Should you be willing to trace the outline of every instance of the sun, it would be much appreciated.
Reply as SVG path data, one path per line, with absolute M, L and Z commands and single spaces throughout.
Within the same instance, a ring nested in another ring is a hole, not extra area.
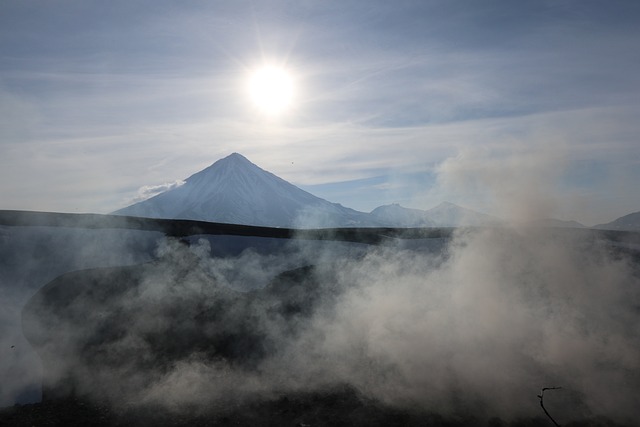
M 269 65 L 257 69 L 250 75 L 248 87 L 249 96 L 254 105 L 263 113 L 269 116 L 274 116 L 282 114 L 291 107 L 294 96 L 294 81 L 292 75 L 285 68 Z

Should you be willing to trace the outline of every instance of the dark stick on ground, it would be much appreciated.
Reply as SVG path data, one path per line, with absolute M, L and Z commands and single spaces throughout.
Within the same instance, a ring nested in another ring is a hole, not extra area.
M 560 426 L 553 418 L 546 409 L 543 402 L 544 394 L 545 390 L 554 390 L 561 389 L 561 387 L 545 387 L 547 388 L 542 388 L 541 394 L 537 396 L 540 400 L 540 404 L 544 412 L 547 416 L 553 423 L 555 426 L 560 427 Z

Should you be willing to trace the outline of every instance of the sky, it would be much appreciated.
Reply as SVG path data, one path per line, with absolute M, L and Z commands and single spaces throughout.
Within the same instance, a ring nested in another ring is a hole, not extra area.
M 389 202 L 426 210 L 445 200 L 502 217 L 529 215 L 575 220 L 591 226 L 640 210 L 640 3 L 632 1 L 371 1 L 367 0 L 315 1 L 155 1 L 3 0 L 0 7 L 0 209 L 108 213 L 132 203 L 142 190 L 172 185 L 236 151 L 259 166 L 320 197 L 366 212 Z M 246 88 L 251 73 L 265 63 L 287 68 L 296 83 L 291 109 L 275 117 L 266 117 L 251 104 Z M 524 193 L 531 203 L 525 206 L 515 203 Z

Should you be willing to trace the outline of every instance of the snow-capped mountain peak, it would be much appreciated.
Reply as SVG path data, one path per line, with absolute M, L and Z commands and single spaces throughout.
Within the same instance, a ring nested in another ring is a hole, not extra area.
M 355 226 L 364 224 L 367 215 L 319 198 L 262 169 L 240 154 L 233 153 L 186 179 L 184 185 L 159 194 L 151 198 L 114 212 L 114 214 L 161 218 L 186 219 L 253 225 L 291 227 Z

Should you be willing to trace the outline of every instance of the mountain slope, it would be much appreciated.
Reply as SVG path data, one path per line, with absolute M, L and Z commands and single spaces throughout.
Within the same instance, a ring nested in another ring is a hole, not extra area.
M 640 231 L 640 211 L 634 213 L 628 214 L 608 223 L 596 225 L 592 228 L 600 229 L 617 230 Z
M 162 193 L 151 198 L 114 212 L 113 214 L 158 218 L 188 219 L 251 225 L 282 227 L 318 227 L 363 226 L 367 221 L 366 214 L 321 199 L 260 168 L 238 153 L 233 153 L 227 157 L 219 160 L 207 168 L 187 178 L 184 185 Z

